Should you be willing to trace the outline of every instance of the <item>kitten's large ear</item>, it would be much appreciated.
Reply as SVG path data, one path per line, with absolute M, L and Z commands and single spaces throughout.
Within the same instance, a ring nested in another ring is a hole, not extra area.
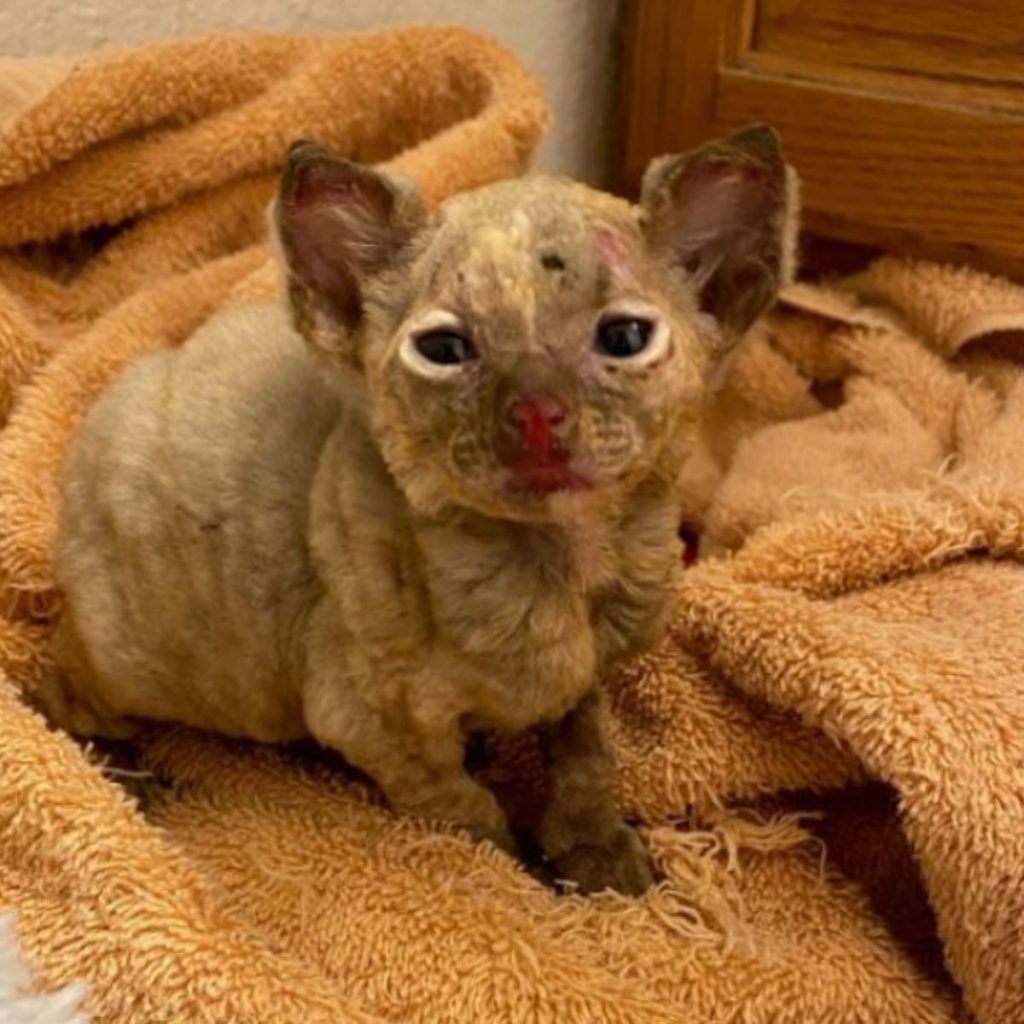
M 688 153 L 656 159 L 648 168 L 643 179 L 641 202 L 643 221 L 649 242 L 659 256 L 685 269 L 697 290 L 702 310 L 714 317 L 724 334 L 736 337 L 744 332 L 791 278 L 794 269 L 797 208 L 797 178 L 784 161 L 777 133 L 765 125 L 753 125 Z
M 288 293 L 297 329 L 317 346 L 343 354 L 345 342 L 358 329 L 364 314 L 363 289 L 366 279 L 398 264 L 424 219 L 423 206 L 415 187 L 388 177 L 375 169 L 336 157 L 315 143 L 302 141 L 290 147 L 273 216 L 277 241 L 287 274 Z

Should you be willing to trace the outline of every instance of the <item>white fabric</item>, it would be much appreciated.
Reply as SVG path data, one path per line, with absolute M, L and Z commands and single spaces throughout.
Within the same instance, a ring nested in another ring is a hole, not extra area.
M 84 985 L 75 984 L 46 995 L 33 994 L 31 970 L 20 952 L 12 914 L 0 915 L 0 1024 L 88 1024 L 88 1016 L 79 1007 L 85 993 Z

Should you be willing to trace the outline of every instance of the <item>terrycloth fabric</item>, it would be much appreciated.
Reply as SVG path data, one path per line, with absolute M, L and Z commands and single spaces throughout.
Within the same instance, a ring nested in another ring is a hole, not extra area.
M 86 982 L 91 1020 L 111 1024 L 370 1021 L 705 1022 L 891 1022 L 1017 1024 L 1024 1019 L 1024 643 L 1017 628 L 1024 606 L 1024 505 L 1018 469 L 1024 395 L 1011 330 L 1024 326 L 1024 291 L 966 271 L 885 261 L 831 291 L 800 284 L 750 339 L 715 404 L 706 441 L 689 468 L 685 520 L 701 537 L 702 562 L 688 573 L 675 624 L 663 647 L 611 680 L 624 805 L 640 821 L 667 882 L 641 899 L 556 897 L 497 852 L 390 814 L 369 785 L 311 749 L 283 750 L 159 728 L 139 746 L 135 768 L 102 768 L 70 738 L 52 731 L 17 698 L 49 670 L 44 642 L 60 607 L 50 566 L 60 455 L 90 401 L 138 353 L 183 341 L 219 305 L 272 294 L 277 282 L 262 245 L 262 212 L 274 162 L 292 134 L 317 135 L 340 150 L 374 159 L 426 138 L 392 161 L 416 176 L 433 198 L 521 168 L 545 115 L 533 83 L 496 46 L 461 32 L 416 31 L 341 40 L 225 39 L 136 51 L 67 67 L 47 64 L 45 86 L 23 65 L 6 92 L 0 67 L 0 288 L 0 406 L 11 414 L 0 443 L 0 859 L 0 908 L 16 909 L 20 942 L 44 987 Z M 536 789 L 532 750 L 521 742 L 501 749 L 487 772 L 512 801 L 530 801 Z M 146 790 L 145 817 L 120 786 Z

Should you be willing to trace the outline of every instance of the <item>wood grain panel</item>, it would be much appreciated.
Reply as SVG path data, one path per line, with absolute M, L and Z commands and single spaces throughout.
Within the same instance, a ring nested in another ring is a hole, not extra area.
M 926 233 L 930 252 L 971 259 L 1003 270 L 1024 258 L 1024 180 L 1021 167 L 1024 150 L 1024 118 L 937 107 L 907 98 L 866 94 L 825 83 L 776 78 L 734 67 L 719 71 L 713 127 L 716 135 L 753 120 L 767 120 L 781 131 L 789 157 L 802 173 L 807 226 L 835 237 L 901 249 L 916 248 L 911 241 Z
M 752 0 L 627 0 L 625 6 L 624 47 L 621 65 L 615 160 L 615 186 L 621 191 L 634 194 L 650 157 L 696 146 L 709 137 L 714 113 L 716 75 L 719 64 L 731 61 L 739 47 L 752 33 L 755 4 Z
M 687 148 L 756 119 L 776 125 L 804 183 L 805 225 L 826 238 L 932 257 L 968 261 L 1024 280 L 1024 0 L 625 0 L 626 24 L 615 182 L 620 191 L 635 196 L 643 169 L 652 156 Z
M 753 50 L 819 63 L 826 69 L 830 66 L 858 67 L 930 75 L 957 80 L 970 79 L 992 83 L 1024 84 L 1024 0 L 818 0 L 759 0 Z
M 819 63 L 757 51 L 747 51 L 737 67 L 771 76 L 801 80 L 812 83 L 819 82 L 883 96 L 911 98 L 914 102 L 940 107 L 958 108 L 969 111 L 976 110 L 982 114 L 999 112 L 1024 116 L 1024 87 L 1013 88 L 1005 85 L 973 79 L 955 80 L 932 76 L 914 75 L 893 71 L 833 64 L 826 68 Z

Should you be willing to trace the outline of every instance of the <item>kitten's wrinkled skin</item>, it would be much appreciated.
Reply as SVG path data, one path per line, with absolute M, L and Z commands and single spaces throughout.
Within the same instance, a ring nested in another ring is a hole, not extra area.
M 759 127 L 707 148 L 652 165 L 638 209 L 571 183 L 537 177 L 503 183 L 460 196 L 427 215 L 412 188 L 305 143 L 292 148 L 274 218 L 287 276 L 290 306 L 225 311 L 179 350 L 151 355 L 124 373 L 92 409 L 69 454 L 56 567 L 68 602 L 55 644 L 62 675 L 44 697 L 55 721 L 80 734 L 124 735 L 136 718 L 175 721 L 267 742 L 311 735 L 375 778 L 395 806 L 456 822 L 510 850 L 514 845 L 499 803 L 462 768 L 466 733 L 481 727 L 515 732 L 539 725 L 550 761 L 552 797 L 535 837 L 557 872 L 590 890 L 643 891 L 652 879 L 644 848 L 614 807 L 612 761 L 598 680 L 612 664 L 651 645 L 667 619 L 679 562 L 676 478 L 696 429 L 709 376 L 787 274 L 792 189 L 773 133 Z M 613 360 L 593 349 L 601 316 L 639 313 L 660 323 L 657 357 Z M 408 339 L 440 318 L 473 342 L 476 357 L 452 370 L 417 364 Z

